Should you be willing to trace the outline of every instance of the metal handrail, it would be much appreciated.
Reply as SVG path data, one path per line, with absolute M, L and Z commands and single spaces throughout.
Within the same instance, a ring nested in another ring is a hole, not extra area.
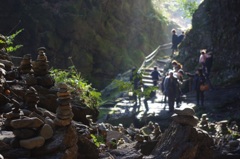
M 165 43 L 167 44 L 160 45 L 152 52 L 148 55 L 146 56 L 143 62 L 138 71 L 141 71 L 144 66 L 145 68 L 146 64 L 147 63 L 153 59 L 159 52 L 160 50 L 169 49 L 171 48 L 166 47 L 168 48 L 164 48 L 164 47 L 173 45 L 171 44 L 173 43 Z

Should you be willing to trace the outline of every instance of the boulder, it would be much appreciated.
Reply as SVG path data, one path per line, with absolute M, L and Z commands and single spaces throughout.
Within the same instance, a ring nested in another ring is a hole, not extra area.
M 213 148 L 214 144 L 213 139 L 204 131 L 200 129 L 198 129 L 188 125 L 177 124 L 173 121 L 170 126 L 166 129 L 161 138 L 156 145 L 150 156 L 149 158 L 160 159 L 166 158 L 171 159 L 192 159 L 196 158 L 203 159 L 209 159 L 213 158 L 214 152 Z
M 50 139 L 53 135 L 53 130 L 51 126 L 47 124 L 44 124 L 40 131 L 40 134 L 39 135 L 43 137 L 45 140 Z
M 18 119 L 12 120 L 10 124 L 13 128 L 17 129 L 22 128 L 37 128 L 41 127 L 44 123 L 43 121 L 36 117 L 27 118 L 27 117 L 23 119 Z
M 20 140 L 20 146 L 27 149 L 32 149 L 40 147 L 44 145 L 45 141 L 45 139 L 41 136 L 36 136 L 38 137 L 30 138 L 31 139 Z
M 197 125 L 199 121 L 197 117 L 195 116 L 188 116 L 173 114 L 172 117 L 173 121 L 175 121 L 177 123 L 185 125 L 189 125 L 194 127 L 197 126 Z

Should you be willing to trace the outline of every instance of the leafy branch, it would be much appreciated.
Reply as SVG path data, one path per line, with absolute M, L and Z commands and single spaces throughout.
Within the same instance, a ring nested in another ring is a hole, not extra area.
M 1 40 L 0 43 L 4 43 L 2 42 L 6 43 L 7 46 L 6 49 L 8 53 L 13 52 L 22 47 L 24 46 L 22 45 L 15 45 L 14 47 L 13 42 L 16 36 L 20 34 L 24 29 L 22 29 L 13 34 L 7 37 L 6 36 L 6 41 L 5 42 Z
M 92 86 L 85 81 L 79 72 L 77 72 L 76 68 L 73 66 L 67 70 L 53 69 L 53 67 L 50 71 L 51 74 L 54 78 L 56 83 L 60 83 L 63 82 L 69 85 L 70 90 L 72 95 L 78 97 L 80 103 L 87 106 L 88 107 L 93 109 L 100 105 L 101 97 L 101 93 L 96 91 Z

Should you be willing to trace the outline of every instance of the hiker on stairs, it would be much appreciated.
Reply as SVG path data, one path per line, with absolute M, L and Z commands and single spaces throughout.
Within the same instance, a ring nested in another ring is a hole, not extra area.
M 133 98 L 135 103 L 134 106 L 134 110 L 138 109 L 139 111 L 141 104 L 141 98 L 140 94 L 142 85 L 142 79 L 141 72 L 140 74 L 136 68 L 133 68 L 132 71 L 132 73 L 130 77 L 130 80 L 133 85 Z
M 172 48 L 171 46 L 172 52 L 171 57 L 173 57 L 174 53 L 177 49 L 178 41 L 178 37 L 176 33 L 176 30 L 174 29 L 172 29 Z
M 158 86 L 158 82 L 162 76 L 161 75 L 159 71 L 157 70 L 157 66 L 154 66 L 154 70 L 151 72 L 151 76 L 153 81 L 153 84 L 156 88 Z M 154 91 L 154 94 L 153 99 L 155 97 L 156 99 L 156 91 Z M 154 99 L 151 101 L 154 102 Z

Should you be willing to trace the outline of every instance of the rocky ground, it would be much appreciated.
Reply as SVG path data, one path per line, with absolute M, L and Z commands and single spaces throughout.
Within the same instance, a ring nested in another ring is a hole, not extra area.
M 238 129 L 240 121 L 239 114 L 240 106 L 238 101 L 240 97 L 239 89 L 239 85 L 228 86 L 214 86 L 214 88 L 205 92 L 205 103 L 204 107 L 196 106 L 196 97 L 194 91 L 185 93 L 182 98 L 183 100 L 182 105 L 178 109 L 182 110 L 190 108 L 194 110 L 195 114 L 194 115 L 199 121 L 196 128 L 188 127 L 186 123 L 182 123 L 176 126 L 176 114 L 170 113 L 168 110 L 168 104 L 163 102 L 163 96 L 161 91 L 157 91 L 157 95 L 153 103 L 151 99 L 148 102 L 150 110 L 146 112 L 143 102 L 142 104 L 141 102 L 140 111 L 136 113 L 131 113 L 133 103 L 127 100 L 123 100 L 115 105 L 115 114 L 108 115 L 105 119 L 105 123 L 110 123 L 114 125 L 122 124 L 126 127 L 128 127 L 133 123 L 137 128 L 141 128 L 147 125 L 149 122 L 158 123 L 164 136 L 156 143 L 152 142 L 148 142 L 144 144 L 140 144 L 140 148 L 143 158 L 159 158 L 163 157 L 176 158 L 176 157 L 185 159 L 186 158 L 239 158 L 240 153 L 239 140 L 239 131 Z M 122 148 L 109 152 L 116 158 L 127 157 L 119 155 L 120 153 L 131 151 L 129 154 L 133 153 L 131 147 L 127 150 Z M 185 151 L 194 153 L 183 153 L 183 150 L 177 146 L 179 144 L 186 148 Z M 191 148 L 187 148 L 189 143 L 186 141 L 197 141 L 193 143 Z M 140 154 L 136 152 L 134 158 L 138 158 Z M 207 126 L 202 123 L 204 118 L 207 122 Z M 185 119 L 177 119 L 182 121 L 180 122 L 185 122 Z M 216 132 L 212 132 L 214 126 Z M 189 134 L 195 134 L 195 137 L 194 137 Z M 164 157 L 163 152 L 167 153 Z M 209 147 L 206 149 L 202 148 L 204 147 Z M 198 154 L 200 150 L 202 154 Z M 209 153 L 209 157 L 205 155 Z M 146 149 L 147 146 L 150 149 Z M 202 138 L 204 136 L 207 138 Z
M 32 84 L 37 79 L 48 79 L 52 77 L 35 75 L 27 78 L 28 87 L 23 89 L 20 83 L 10 91 L 22 99 L 6 101 L 6 104 L 1 106 L 1 117 L 0 152 L 6 158 L 23 158 L 30 159 L 34 158 L 45 159 L 61 158 L 66 159 L 72 158 L 107 159 L 120 159 L 127 158 L 136 159 L 143 158 L 148 159 L 152 158 L 187 159 L 197 158 L 202 159 L 209 159 L 230 158 L 239 158 L 239 133 L 238 129 L 239 123 L 238 116 L 239 106 L 236 102 L 239 98 L 239 86 L 217 87 L 210 91 L 205 92 L 206 98 L 205 107 L 195 107 L 195 93 L 191 92 L 184 94 L 182 105 L 171 114 L 168 109 L 168 104 L 163 102 L 163 96 L 159 90 L 156 97 L 148 102 L 150 108 L 147 112 L 141 99 L 141 105 L 139 111 L 133 111 L 131 100 L 122 100 L 115 105 L 114 109 L 116 109 L 114 114 L 107 114 L 103 119 L 96 121 L 92 119 L 96 118 L 95 112 L 90 113 L 89 111 L 79 108 L 71 102 L 72 95 L 68 90 L 68 86 L 62 83 L 55 87 L 53 82 L 46 87 L 47 83 L 39 82 Z M 45 54 L 41 53 L 38 60 L 42 57 L 46 60 Z M 167 65 L 167 63 L 157 62 L 159 64 Z

